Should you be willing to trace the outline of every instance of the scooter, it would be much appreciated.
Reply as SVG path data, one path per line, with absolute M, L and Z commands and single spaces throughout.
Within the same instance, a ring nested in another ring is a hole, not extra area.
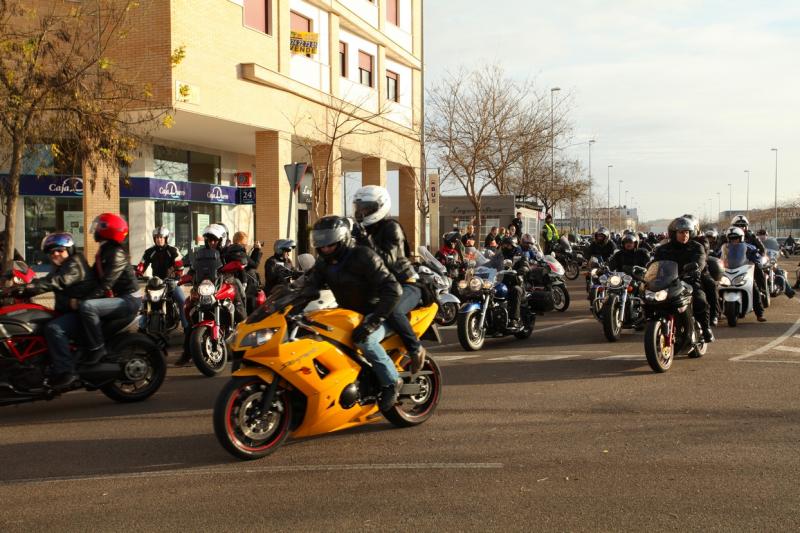
M 304 313 L 305 302 L 296 292 L 288 289 L 271 293 L 266 303 L 239 325 L 231 345 L 237 370 L 218 395 L 213 414 L 213 426 L 218 441 L 229 453 L 240 459 L 256 459 L 272 453 L 291 435 L 298 438 L 319 435 L 376 422 L 384 418 L 399 428 L 422 424 L 434 414 L 442 392 L 442 374 L 434 359 L 429 354 L 422 369 L 413 375 L 408 369 L 410 361 L 399 337 L 393 334 L 382 341 L 382 345 L 393 360 L 403 381 L 398 404 L 385 411 L 379 411 L 377 404 L 379 387 L 370 363 L 354 347 L 351 337 L 353 329 L 362 322 L 362 314 L 346 309 L 330 309 Z M 434 321 L 438 306 L 433 305 L 411 311 L 410 322 L 413 330 L 421 339 L 439 340 Z
M 759 292 L 754 285 L 754 275 L 755 267 L 747 256 L 747 245 L 743 243 L 729 244 L 723 246 L 722 262 L 724 270 L 719 283 L 719 293 L 723 306 L 723 312 L 730 327 L 735 327 L 739 319 L 743 318 L 749 313 L 753 312 L 753 297 L 760 297 Z

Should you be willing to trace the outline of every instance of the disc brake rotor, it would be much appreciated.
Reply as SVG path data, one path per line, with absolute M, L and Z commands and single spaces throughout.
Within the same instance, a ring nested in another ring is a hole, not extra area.
M 142 356 L 137 356 L 125 362 L 123 370 L 126 378 L 131 381 L 138 381 L 146 378 L 150 366 L 146 360 Z
M 246 437 L 253 440 L 263 440 L 269 437 L 274 431 L 279 421 L 279 414 L 276 410 L 266 415 L 262 414 L 261 409 L 261 401 L 263 393 L 259 391 L 252 394 L 243 401 L 237 415 L 238 426 Z

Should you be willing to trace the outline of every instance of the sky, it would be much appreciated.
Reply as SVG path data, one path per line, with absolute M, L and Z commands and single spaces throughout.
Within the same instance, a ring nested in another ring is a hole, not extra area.
M 717 209 L 746 209 L 747 173 L 750 169 L 750 208 L 773 206 L 776 156 L 771 148 L 778 147 L 778 198 L 800 197 L 800 1 L 565 0 L 554 2 L 522 0 L 428 0 L 424 3 L 426 86 L 461 67 L 476 68 L 486 64 L 500 64 L 512 79 L 531 80 L 544 95 L 557 86 L 556 105 L 570 105 L 574 130 L 571 139 L 556 140 L 557 147 L 596 139 L 591 152 L 594 187 L 605 196 L 610 169 L 612 205 L 617 203 L 620 178 L 623 200 L 628 189 L 628 203 L 640 209 L 640 220 L 676 217 L 687 212 L 716 217 Z M 584 144 L 564 150 L 588 166 L 588 146 Z

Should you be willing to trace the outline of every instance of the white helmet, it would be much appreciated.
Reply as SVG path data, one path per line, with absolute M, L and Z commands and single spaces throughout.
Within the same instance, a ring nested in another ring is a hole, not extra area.
M 738 215 L 733 218 L 733 219 L 731 223 L 731 226 L 737 226 L 735 227 L 745 228 L 749 226 L 749 221 L 745 215 Z
M 170 231 L 167 227 L 163 226 L 158 226 L 153 230 L 152 235 L 153 239 L 160 236 L 165 238 L 165 242 L 168 242 L 170 235 Z
M 729 240 L 733 238 L 738 238 L 743 243 L 745 235 L 743 230 L 739 227 L 735 226 L 731 226 L 727 232 L 727 239 Z
M 227 231 L 225 227 L 220 224 L 213 223 L 209 225 L 203 230 L 202 235 L 205 239 L 207 236 L 211 236 L 215 238 L 219 241 L 219 247 L 222 248 L 225 246 L 227 237 Z
M 353 199 L 354 214 L 356 221 L 367 227 L 383 219 L 389 214 L 391 207 L 391 198 L 386 188 L 374 185 L 369 185 L 359 188 L 356 192 Z

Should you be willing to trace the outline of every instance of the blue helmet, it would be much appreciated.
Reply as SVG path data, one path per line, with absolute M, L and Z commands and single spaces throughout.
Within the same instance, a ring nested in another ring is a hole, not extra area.
M 498 298 L 507 298 L 509 293 L 508 287 L 504 284 L 503 283 L 499 283 L 494 287 L 495 295 Z
M 57 249 L 66 249 L 71 256 L 73 253 L 75 244 L 73 235 L 68 232 L 57 232 L 45 236 L 41 244 L 41 250 L 45 253 L 49 255 L 52 250 Z

